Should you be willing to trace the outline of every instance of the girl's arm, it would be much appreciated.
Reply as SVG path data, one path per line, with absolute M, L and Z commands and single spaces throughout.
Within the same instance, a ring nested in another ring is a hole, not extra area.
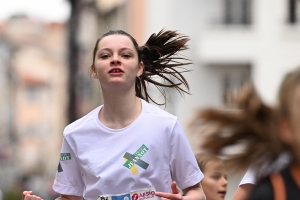
M 251 191 L 255 185 L 253 184 L 247 183 L 249 184 L 244 184 L 239 186 L 234 194 L 233 198 L 231 199 L 234 200 L 246 200 L 248 197 Z
M 84 198 L 82 197 L 71 195 L 64 195 L 60 194 L 62 195 L 54 200 L 81 200 Z
M 162 199 L 179 200 L 206 200 L 206 198 L 201 186 L 201 184 L 200 183 L 182 190 L 184 195 L 182 195 L 177 187 L 176 183 L 174 180 L 171 185 L 172 191 L 172 193 L 170 193 L 156 192 L 155 195 L 162 198 Z
M 199 183 L 195 185 L 185 189 L 183 189 L 183 193 L 184 195 L 182 199 L 185 200 L 206 200 L 206 197 L 204 193 L 202 188 L 201 183 Z

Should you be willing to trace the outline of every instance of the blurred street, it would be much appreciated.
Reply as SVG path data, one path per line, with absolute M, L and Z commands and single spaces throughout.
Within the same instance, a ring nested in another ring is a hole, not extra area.
M 300 65 L 300 1 L 294 0 L 137 0 L 55 0 L 56 4 L 50 4 L 48 0 L 28 0 L 24 1 L 10 0 L 0 0 L 0 170 L 0 200 L 21 200 L 22 190 L 32 190 L 46 200 L 54 199 L 58 196 L 52 189 L 53 180 L 58 166 L 63 131 L 66 125 L 84 115 L 102 103 L 101 90 L 98 82 L 91 78 L 89 68 L 92 62 L 92 51 L 98 37 L 110 29 L 121 29 L 131 34 L 141 46 L 150 34 L 157 33 L 163 28 L 177 30 L 191 38 L 186 56 L 195 63 L 188 67 L 193 71 L 185 74 L 190 86 L 192 95 L 187 95 L 183 99 L 177 94 L 171 92 L 167 95 L 170 101 L 165 109 L 178 117 L 185 130 L 194 152 L 202 151 L 198 147 L 201 140 L 186 128 L 195 110 L 205 107 L 218 107 L 227 103 L 227 92 L 237 90 L 245 81 L 252 81 L 263 99 L 268 103 L 275 104 L 278 86 L 284 73 Z M 229 174 L 229 188 L 225 199 L 230 200 L 241 179 L 242 173 Z M 161 99 L 160 95 L 153 92 L 157 99 Z

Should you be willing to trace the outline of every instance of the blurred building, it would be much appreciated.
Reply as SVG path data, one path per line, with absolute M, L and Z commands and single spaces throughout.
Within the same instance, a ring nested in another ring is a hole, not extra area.
M 11 145 L 15 138 L 15 136 L 12 130 L 12 123 L 13 125 L 12 117 L 13 109 L 11 100 L 12 94 L 10 88 L 11 84 L 10 69 L 10 54 L 11 48 L 8 42 L 4 38 L 0 36 L 0 125 L 1 129 L 0 134 L 0 169 L 1 167 L 0 175 L 1 179 L 0 180 L 0 191 L 4 183 L 12 183 L 11 178 L 9 177 L 13 176 L 14 171 L 12 169 L 15 167 L 11 166 L 12 162 L 10 162 L 10 158 L 12 155 L 14 149 Z
M 1 129 L 0 136 L 0 187 L 4 192 L 11 187 L 19 189 L 27 189 L 34 190 L 37 194 L 47 198 L 46 194 L 55 196 L 51 190 L 51 182 L 56 172 L 61 144 L 63 130 L 68 122 L 68 101 L 76 101 L 76 119 L 82 116 L 101 104 L 101 92 L 98 81 L 90 77 L 90 67 L 92 63 L 92 51 L 97 39 L 105 32 L 111 29 L 122 29 L 131 33 L 139 40 L 142 38 L 142 29 L 139 29 L 142 17 L 134 15 L 139 11 L 141 2 L 137 0 L 128 1 L 122 0 L 113 0 L 109 1 L 99 0 L 77 0 L 78 6 L 73 16 L 78 20 L 74 32 L 70 32 L 71 23 L 46 23 L 20 15 L 13 16 L 8 20 L 0 23 L 0 62 L 1 66 L 0 83 L 1 100 L 0 105 L 1 110 L 0 125 Z M 75 80 L 75 99 L 69 99 L 68 84 L 68 78 Z M 78 68 L 74 71 L 69 71 L 70 55 L 76 55 L 74 62 Z M 70 39 L 75 36 L 74 44 L 70 45 Z M 75 45 L 76 49 L 70 48 Z
M 187 132 L 194 150 L 198 151 L 199 138 L 188 131 L 186 125 L 193 115 L 195 110 L 208 106 L 220 106 L 226 102 L 226 92 L 239 88 L 244 81 L 252 80 L 262 98 L 268 103 L 275 103 L 278 86 L 285 72 L 300 65 L 300 1 L 294 0 L 192 0 L 185 1 L 180 0 L 147 0 L 144 7 L 145 17 L 145 39 L 153 32 L 157 32 L 163 28 L 175 30 L 191 37 L 189 44 L 191 49 L 185 54 L 193 60 L 194 64 L 191 68 L 194 72 L 185 74 L 190 86 L 192 95 L 186 95 L 183 100 L 177 93 L 172 95 L 173 104 L 166 108 L 171 112 L 178 116 Z M 229 190 L 225 198 L 230 200 L 241 177 L 229 174 Z
M 123 29 L 136 38 L 139 44 L 144 44 L 150 34 L 159 32 L 163 28 L 175 30 L 191 37 L 190 50 L 185 53 L 195 64 L 189 67 L 194 71 L 185 75 L 190 85 L 192 95 L 186 95 L 184 99 L 176 93 L 170 91 L 170 97 L 171 103 L 167 104 L 166 110 L 178 116 L 187 133 L 192 147 L 196 152 L 199 138 L 188 131 L 186 125 L 196 109 L 208 106 L 219 106 L 226 102 L 226 92 L 236 89 L 246 80 L 252 80 L 265 101 L 274 103 L 278 86 L 284 73 L 288 70 L 300 65 L 300 3 L 296 0 L 158 0 L 78 0 L 80 5 L 77 11 L 78 23 L 76 27 L 76 33 L 68 33 L 67 24 L 50 23 L 46 24 L 20 16 L 14 17 L 0 26 L 0 106 L 1 110 L 0 123 L 1 128 L 0 137 L 0 167 L 4 166 L 4 162 L 12 164 L 21 173 L 54 175 L 60 148 L 63 128 L 67 123 L 68 84 L 67 79 L 69 74 L 76 82 L 76 98 L 69 101 L 76 100 L 77 118 L 81 117 L 101 103 L 101 93 L 98 81 L 93 81 L 90 77 L 89 67 L 92 63 L 92 53 L 96 40 L 104 33 L 111 29 Z M 67 44 L 71 34 L 76 34 L 76 44 L 79 50 L 75 60 L 79 67 L 74 73 L 68 71 L 68 56 L 73 49 L 67 49 Z M 229 176 L 229 189 L 226 199 L 230 199 L 240 180 L 240 176 Z
M 1 188 L 9 187 L 12 182 L 18 180 L 24 180 L 24 176 L 41 175 L 50 177 L 54 176 L 58 161 L 63 128 L 66 124 L 66 105 L 67 101 L 66 84 L 67 75 L 66 60 L 66 24 L 49 23 L 45 23 L 33 20 L 21 15 L 17 15 L 2 24 L 0 28 L 1 40 L 0 51 L 1 73 L 1 82 L 0 86 L 2 98 L 0 103 L 1 111 L 1 149 L 3 148 L 7 151 L 5 155 L 5 162 L 10 163 L 6 167 L 7 171 L 13 171 L 13 177 L 8 173 L 2 174 L 0 184 Z M 4 163 L 4 158 L 1 158 L 1 164 Z M 4 183 L 6 177 L 9 181 Z

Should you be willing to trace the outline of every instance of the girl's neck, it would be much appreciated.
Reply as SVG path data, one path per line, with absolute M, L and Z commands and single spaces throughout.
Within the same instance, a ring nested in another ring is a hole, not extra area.
M 107 95 L 103 94 L 104 104 L 98 115 L 98 117 L 102 124 L 112 129 L 120 129 L 125 127 L 129 125 L 137 119 L 137 118 L 140 114 L 142 110 L 142 103 L 139 98 L 134 95 L 131 93 L 123 93 L 118 92 L 113 94 Z

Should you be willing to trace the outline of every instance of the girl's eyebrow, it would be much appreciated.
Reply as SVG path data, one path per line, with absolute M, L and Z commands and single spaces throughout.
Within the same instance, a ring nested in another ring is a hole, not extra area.
M 130 48 L 126 47 L 125 47 L 120 49 L 121 51 L 126 50 L 134 51 Z
M 124 47 L 118 50 L 121 51 L 127 50 L 134 51 L 132 49 L 127 47 Z M 103 50 L 109 51 L 113 51 L 109 48 L 101 48 L 103 49 L 99 49 L 99 51 L 105 51 Z
M 107 51 L 111 51 L 111 49 L 107 48 L 101 48 L 103 49 L 99 49 L 98 52 L 106 50 Z

